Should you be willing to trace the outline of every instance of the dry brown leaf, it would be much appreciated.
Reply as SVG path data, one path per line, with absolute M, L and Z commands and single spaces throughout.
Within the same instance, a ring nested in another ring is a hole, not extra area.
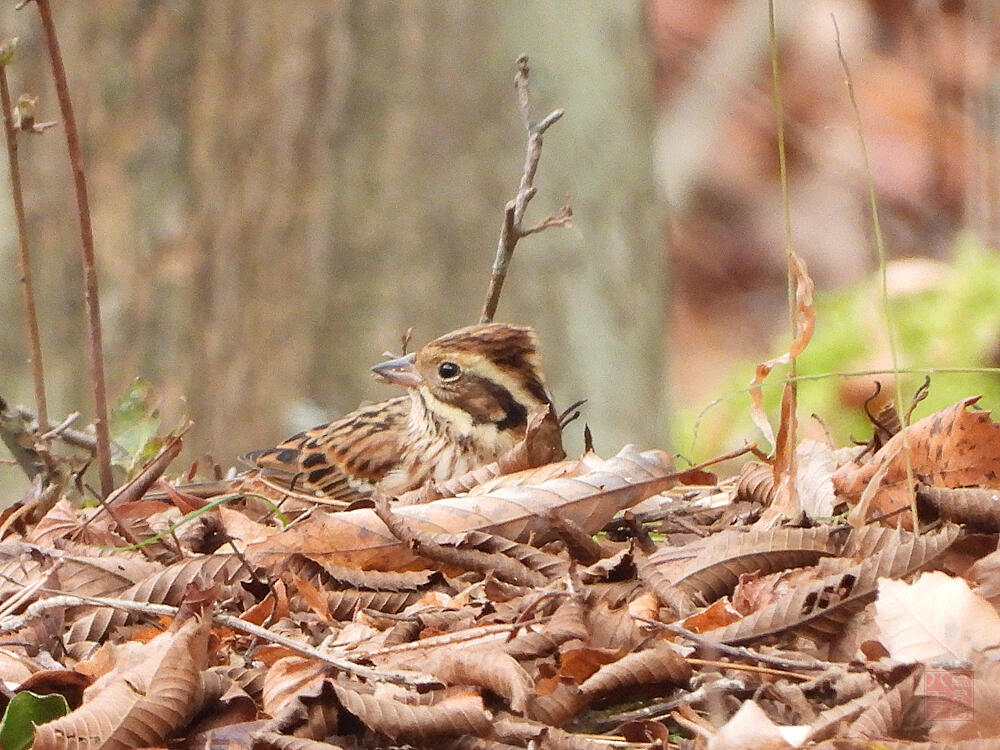
M 333 686 L 337 697 L 344 709 L 355 716 L 370 729 L 394 740 L 427 741 L 443 736 L 467 734 L 486 735 L 493 715 L 484 708 L 481 696 L 473 691 L 439 691 L 443 697 L 432 705 L 413 705 L 399 701 L 391 696 L 379 696 L 356 691 L 345 685 L 335 682 Z
M 922 676 L 923 670 L 920 666 L 909 676 L 879 698 L 851 723 L 846 733 L 848 737 L 865 738 L 876 738 L 892 736 L 894 729 L 899 725 L 912 701 Z
M 552 652 L 568 641 L 576 639 L 583 640 L 588 637 L 588 630 L 584 621 L 583 607 L 577 599 L 570 597 L 560 605 L 548 622 L 539 628 L 525 628 L 519 631 L 514 638 L 504 643 L 502 647 L 505 652 L 517 658 L 531 658 L 541 656 Z
M 797 385 L 793 382 L 786 382 L 783 387 L 780 409 L 779 429 L 774 440 L 773 473 L 775 488 L 769 511 L 777 516 L 795 517 L 802 513 L 795 476 L 795 448 L 793 444 L 797 426 L 796 408 L 797 402 Z
M 186 587 L 200 575 L 208 579 L 228 582 L 236 576 L 249 577 L 242 562 L 236 557 L 229 555 L 213 555 L 194 558 L 164 568 L 117 595 L 120 598 L 139 602 L 160 603 L 176 605 L 182 600 Z M 134 616 L 124 611 L 103 607 L 99 608 L 83 607 L 76 611 L 66 639 L 69 643 L 81 641 L 98 641 L 114 627 L 123 625 L 133 620 Z
M 406 517 L 413 527 L 426 532 L 451 533 L 478 530 L 516 540 L 526 540 L 534 536 L 535 544 L 545 539 L 549 528 L 546 516 L 555 509 L 592 533 L 596 532 L 617 512 L 671 486 L 674 481 L 670 472 L 671 462 L 667 454 L 656 450 L 641 453 L 628 445 L 615 457 L 604 462 L 596 469 L 577 477 L 549 479 L 536 486 L 500 488 L 493 494 L 451 498 L 395 509 L 396 514 Z M 257 564 L 268 566 L 280 565 L 289 554 L 299 553 L 321 563 L 380 569 L 404 568 L 414 562 L 415 555 L 389 532 L 370 508 L 338 513 L 318 514 L 267 541 L 248 546 L 247 557 Z
M 663 683 L 684 684 L 690 679 L 692 672 L 691 667 L 684 658 L 677 653 L 669 643 L 660 641 L 655 647 L 629 654 L 611 664 L 604 666 L 580 685 L 580 691 L 598 697 L 607 693 L 640 685 L 649 685 Z
M 514 658 L 498 650 L 491 651 L 477 650 L 439 650 L 422 666 L 423 670 L 437 677 L 448 685 L 471 685 L 485 688 L 497 695 L 503 697 L 514 712 L 523 714 L 534 689 L 534 683 L 531 677 Z
M 57 502 L 25 538 L 27 542 L 50 546 L 57 539 L 73 539 L 78 542 L 96 546 L 113 547 L 125 545 L 125 541 L 116 531 L 110 518 L 101 508 L 91 509 L 86 513 L 90 520 L 81 519 L 79 511 L 64 497 Z
M 786 597 L 730 625 L 704 633 L 707 637 L 733 645 L 741 645 L 791 629 L 803 630 L 827 642 L 840 631 L 846 621 L 876 596 L 878 578 L 898 578 L 913 572 L 942 554 L 960 535 L 958 527 L 950 526 L 939 532 L 920 536 L 906 535 L 900 544 L 885 548 L 876 556 L 852 567 L 847 572 L 834 574 L 810 586 L 801 586 Z
M 805 439 L 800 442 L 796 449 L 796 482 L 801 508 L 810 518 L 827 518 L 833 515 L 836 499 L 832 479 L 833 474 L 837 467 L 837 459 L 830 445 L 811 439 Z
M 676 588 L 682 590 L 687 596 L 709 602 L 733 591 L 742 574 L 751 573 L 766 574 L 786 569 L 815 564 L 820 558 L 836 554 L 841 546 L 830 527 L 820 526 L 809 529 L 784 528 L 749 531 L 728 530 L 715 534 L 702 542 L 675 549 L 667 549 L 653 555 L 651 559 Z
M 592 699 L 589 695 L 582 693 L 576 684 L 568 681 L 560 681 L 547 694 L 534 696 L 530 702 L 527 713 L 530 718 L 553 727 L 558 727 L 573 717 L 578 715 L 590 705 Z
M 763 406 L 762 390 L 760 386 L 775 366 L 787 363 L 802 353 L 810 340 L 815 327 L 815 314 L 813 304 L 813 295 L 814 285 L 804 260 L 796 254 L 792 252 L 793 268 L 796 285 L 795 325 L 797 334 L 787 353 L 758 365 L 750 388 L 751 402 L 751 418 L 771 445 L 776 444 L 775 436 Z
M 1000 488 L 1000 427 L 990 419 L 990 411 L 968 410 L 980 397 L 970 397 L 918 421 L 907 430 L 892 437 L 869 462 L 863 465 L 849 464 L 835 471 L 833 480 L 837 493 L 852 503 L 857 502 L 865 488 L 879 470 L 888 464 L 874 500 L 874 507 L 880 514 L 891 513 L 908 506 L 910 500 L 905 457 L 903 453 L 904 437 L 908 444 L 913 475 L 929 486 L 955 488 L 973 486 Z
M 885 694 L 881 687 L 876 687 L 865 694 L 835 706 L 819 714 L 810 724 L 809 740 L 815 742 L 831 737 L 844 725 L 854 721 L 866 710 Z
M 37 576 L 48 575 L 55 565 L 57 569 L 59 588 L 88 596 L 114 596 L 140 581 L 162 570 L 162 565 L 149 561 L 143 557 L 126 554 L 111 554 L 89 549 L 76 553 L 77 545 L 72 549 L 59 549 L 10 541 L 0 544 L 0 581 L 18 581 L 18 589 L 34 581 Z
M 965 581 L 939 572 L 923 573 L 912 583 L 883 579 L 878 582 L 878 596 L 875 607 L 881 642 L 893 658 L 902 662 L 933 662 L 942 659 L 964 659 L 976 652 L 1000 646 L 1000 616 L 988 602 L 973 593 Z
M 551 479 L 562 478 L 570 478 L 581 475 L 599 468 L 603 461 L 595 452 L 586 452 L 578 459 L 561 461 L 491 478 L 469 489 L 468 494 L 473 495 L 487 495 L 501 488 L 508 487 L 522 487 L 536 485 Z
M 315 687 L 326 678 L 327 670 L 324 664 L 315 660 L 297 656 L 290 656 L 278 660 L 267 670 L 264 681 L 262 696 L 263 709 L 269 716 L 276 716 L 289 706 L 299 702 L 299 696 L 306 691 L 315 692 Z
M 163 633 L 142 648 L 147 658 L 128 670 L 107 675 L 87 691 L 84 705 L 67 715 L 36 728 L 33 749 L 38 750 L 66 750 L 86 747 L 127 748 L 161 744 L 169 734 L 185 726 L 202 707 L 203 691 L 201 674 L 208 664 L 208 641 L 211 619 L 204 615 L 204 601 L 200 610 L 194 611 L 182 609 L 175 621 L 176 629 Z
M 1000 549 L 980 559 L 967 570 L 965 575 L 977 585 L 975 593 L 990 602 L 996 610 L 1000 612 Z
M 708 750 L 745 750 L 750 747 L 756 750 L 769 750 L 773 748 L 781 748 L 796 747 L 802 744 L 808 735 L 809 727 L 803 726 L 777 726 L 754 701 L 748 700 L 743 703 L 738 711 L 709 740 L 707 746 Z
M 727 599 L 723 598 L 716 601 L 708 607 L 683 621 L 683 627 L 695 633 L 700 633 L 712 631 L 740 621 L 739 613 L 734 610 Z
M 918 511 L 922 516 L 928 507 L 937 518 L 963 524 L 971 531 L 979 531 L 985 533 L 994 533 L 1000 531 L 1000 492 L 993 489 L 977 488 L 959 488 L 929 487 L 920 483 L 917 489 Z

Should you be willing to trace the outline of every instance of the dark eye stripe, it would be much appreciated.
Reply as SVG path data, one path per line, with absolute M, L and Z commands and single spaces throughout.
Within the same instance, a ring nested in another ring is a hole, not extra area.
M 515 399 L 511 392 L 502 385 L 486 378 L 468 375 L 470 381 L 470 390 L 485 392 L 492 401 L 499 406 L 505 416 L 499 420 L 491 420 L 486 413 L 477 414 L 470 410 L 474 422 L 483 423 L 493 421 L 499 430 L 506 430 L 525 425 L 527 414 L 527 408 Z

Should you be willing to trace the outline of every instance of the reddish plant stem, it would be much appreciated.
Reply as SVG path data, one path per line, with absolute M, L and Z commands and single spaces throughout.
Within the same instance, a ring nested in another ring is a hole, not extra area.
M 44 383 L 44 374 L 39 329 L 34 299 L 29 246 L 18 156 L 17 132 L 13 120 L 13 107 L 5 66 L 0 66 L 0 106 L 2 106 L 12 192 L 20 252 L 20 262 L 21 282 L 25 312 L 25 322 L 29 348 L 29 357 L 34 387 L 37 415 L 38 433 L 43 434 L 48 431 L 47 402 Z
M 90 354 L 90 373 L 95 409 L 96 456 L 102 495 L 106 497 L 114 490 L 110 461 L 110 438 L 107 417 L 107 401 L 104 370 L 97 274 L 88 197 L 77 127 L 68 88 L 67 79 L 52 15 L 49 0 L 35 0 L 39 13 L 51 62 L 55 87 L 64 126 L 77 203 L 81 238 L 84 293 Z

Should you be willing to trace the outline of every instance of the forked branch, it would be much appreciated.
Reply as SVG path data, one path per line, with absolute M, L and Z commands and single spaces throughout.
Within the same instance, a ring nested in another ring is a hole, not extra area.
M 528 137 L 524 166 L 516 195 L 505 207 L 504 217 L 488 290 L 479 323 L 490 323 L 495 315 L 500 295 L 516 245 L 522 237 L 537 233 L 554 226 L 568 227 L 572 225 L 572 208 L 568 205 L 532 226 L 524 227 L 523 223 L 526 207 L 536 193 L 534 182 L 541 153 L 544 133 L 565 114 L 562 109 L 556 109 L 540 121 L 536 121 L 530 95 L 528 57 L 522 54 L 518 59 L 514 83 L 520 109 Z

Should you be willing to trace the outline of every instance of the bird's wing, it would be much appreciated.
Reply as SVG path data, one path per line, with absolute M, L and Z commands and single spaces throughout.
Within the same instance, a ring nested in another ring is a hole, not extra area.
M 373 487 L 398 463 L 406 444 L 406 433 L 410 399 L 403 396 L 391 400 L 363 407 L 333 422 L 294 435 L 273 448 L 249 454 L 243 459 L 259 468 L 268 480 L 300 490 L 317 492 L 327 497 L 349 501 L 369 495 Z

